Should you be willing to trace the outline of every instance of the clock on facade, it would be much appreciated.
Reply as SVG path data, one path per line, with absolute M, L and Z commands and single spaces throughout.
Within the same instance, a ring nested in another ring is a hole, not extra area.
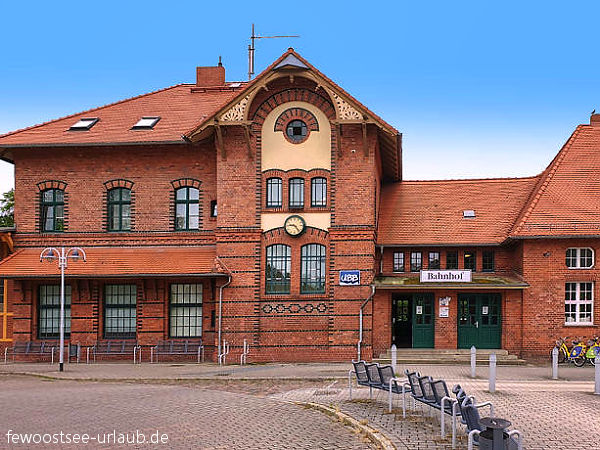
M 291 236 L 295 237 L 300 236 L 304 232 L 306 228 L 306 224 L 304 220 L 301 216 L 297 215 L 290 215 L 285 221 L 284 227 L 286 232 Z

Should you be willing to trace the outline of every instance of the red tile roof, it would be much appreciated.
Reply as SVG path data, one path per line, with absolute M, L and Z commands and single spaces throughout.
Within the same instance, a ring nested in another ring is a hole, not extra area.
M 600 236 L 600 122 L 596 125 L 579 125 L 558 154 L 542 174 L 534 192 L 516 223 L 510 237 L 519 238 L 541 236 Z
M 398 131 L 324 75 L 293 50 L 289 49 L 260 74 L 250 82 L 227 83 L 223 88 L 197 88 L 195 84 L 182 84 L 139 96 L 20 130 L 0 135 L 0 149 L 22 146 L 46 146 L 51 145 L 120 144 L 184 142 L 183 135 L 194 138 L 194 134 L 209 123 L 217 114 L 245 96 L 271 73 L 278 64 L 291 55 L 295 57 L 342 97 L 386 131 L 382 153 L 385 161 L 384 172 L 391 172 L 391 179 L 401 179 L 401 141 Z M 152 130 L 130 130 L 142 116 L 158 116 L 162 118 Z M 88 131 L 68 131 L 80 118 L 99 118 L 98 122 Z M 3 155 L 0 151 L 0 159 L 12 160 L 11 154 Z
M 481 245 L 502 243 L 507 237 L 539 177 L 528 178 L 426 181 L 405 181 L 385 186 L 382 191 L 381 207 L 379 216 L 378 245 L 460 245 L 464 244 Z M 474 210 L 476 218 L 463 218 L 463 210 Z
M 112 247 L 95 247 L 83 248 L 87 255 L 87 261 L 70 261 L 66 273 L 67 277 L 108 278 L 157 276 L 191 276 L 224 275 L 215 266 L 215 247 L 210 245 L 205 247 L 130 247 L 126 248 Z M 0 277 L 9 278 L 34 278 L 59 277 L 60 273 L 57 262 L 40 262 L 40 254 L 43 248 L 28 248 L 19 250 L 4 260 L 0 261 Z
M 187 131 L 217 111 L 241 90 L 245 83 L 238 88 L 229 87 L 219 88 L 196 88 L 196 84 L 181 84 L 55 120 L 13 132 L 0 136 L 0 147 L 43 145 L 78 144 L 132 143 L 165 142 L 183 142 L 182 135 Z M 160 116 L 161 119 L 152 130 L 130 130 L 142 116 Z M 96 117 L 100 119 L 89 131 L 69 131 L 69 128 L 81 118 L 91 118 Z

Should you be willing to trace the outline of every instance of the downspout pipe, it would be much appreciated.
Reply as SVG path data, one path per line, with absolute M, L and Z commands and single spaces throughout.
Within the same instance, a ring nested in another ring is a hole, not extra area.
M 227 274 L 228 278 L 227 282 L 219 287 L 219 296 L 218 319 L 218 356 L 220 357 L 222 350 L 221 345 L 222 347 L 222 338 L 221 340 L 222 332 L 222 308 L 223 290 L 231 283 L 232 279 L 231 273 L 222 261 L 217 257 L 218 262 L 226 269 Z
M 369 302 L 373 297 L 375 293 L 375 285 L 371 283 L 371 293 L 367 298 L 362 304 L 360 308 L 359 317 L 359 340 L 357 346 L 357 361 L 361 361 L 361 348 L 363 340 L 363 315 L 364 309 Z

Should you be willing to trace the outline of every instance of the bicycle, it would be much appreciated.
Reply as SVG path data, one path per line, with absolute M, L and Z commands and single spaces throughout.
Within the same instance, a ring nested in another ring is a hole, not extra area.
M 585 353 L 585 357 L 586 361 L 593 365 L 597 364 L 596 363 L 596 358 L 600 353 L 600 337 L 596 336 L 588 341 L 588 347 Z
M 561 364 L 569 359 L 570 351 L 566 344 L 568 337 L 562 337 L 556 341 L 555 346 L 558 350 L 558 363 Z M 550 352 L 550 358 L 552 361 L 553 353 L 553 348 Z
M 582 338 L 573 341 L 573 346 L 571 349 L 569 356 L 569 361 L 574 363 L 575 366 L 580 367 L 584 366 L 586 362 L 586 355 L 587 347 Z
M 568 362 L 573 364 L 578 367 L 582 367 L 587 361 L 586 354 L 587 348 L 582 338 L 576 339 L 572 341 L 573 345 L 570 350 L 565 343 L 570 339 L 567 337 L 562 337 L 556 341 L 556 346 L 558 349 L 558 363 L 563 363 Z M 549 356 L 552 360 L 552 349 Z

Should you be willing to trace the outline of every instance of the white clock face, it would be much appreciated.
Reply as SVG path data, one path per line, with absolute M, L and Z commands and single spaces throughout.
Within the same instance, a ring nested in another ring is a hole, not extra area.
M 298 236 L 304 231 L 305 227 L 305 223 L 303 217 L 296 215 L 294 215 L 287 218 L 284 226 L 287 233 L 292 236 Z

